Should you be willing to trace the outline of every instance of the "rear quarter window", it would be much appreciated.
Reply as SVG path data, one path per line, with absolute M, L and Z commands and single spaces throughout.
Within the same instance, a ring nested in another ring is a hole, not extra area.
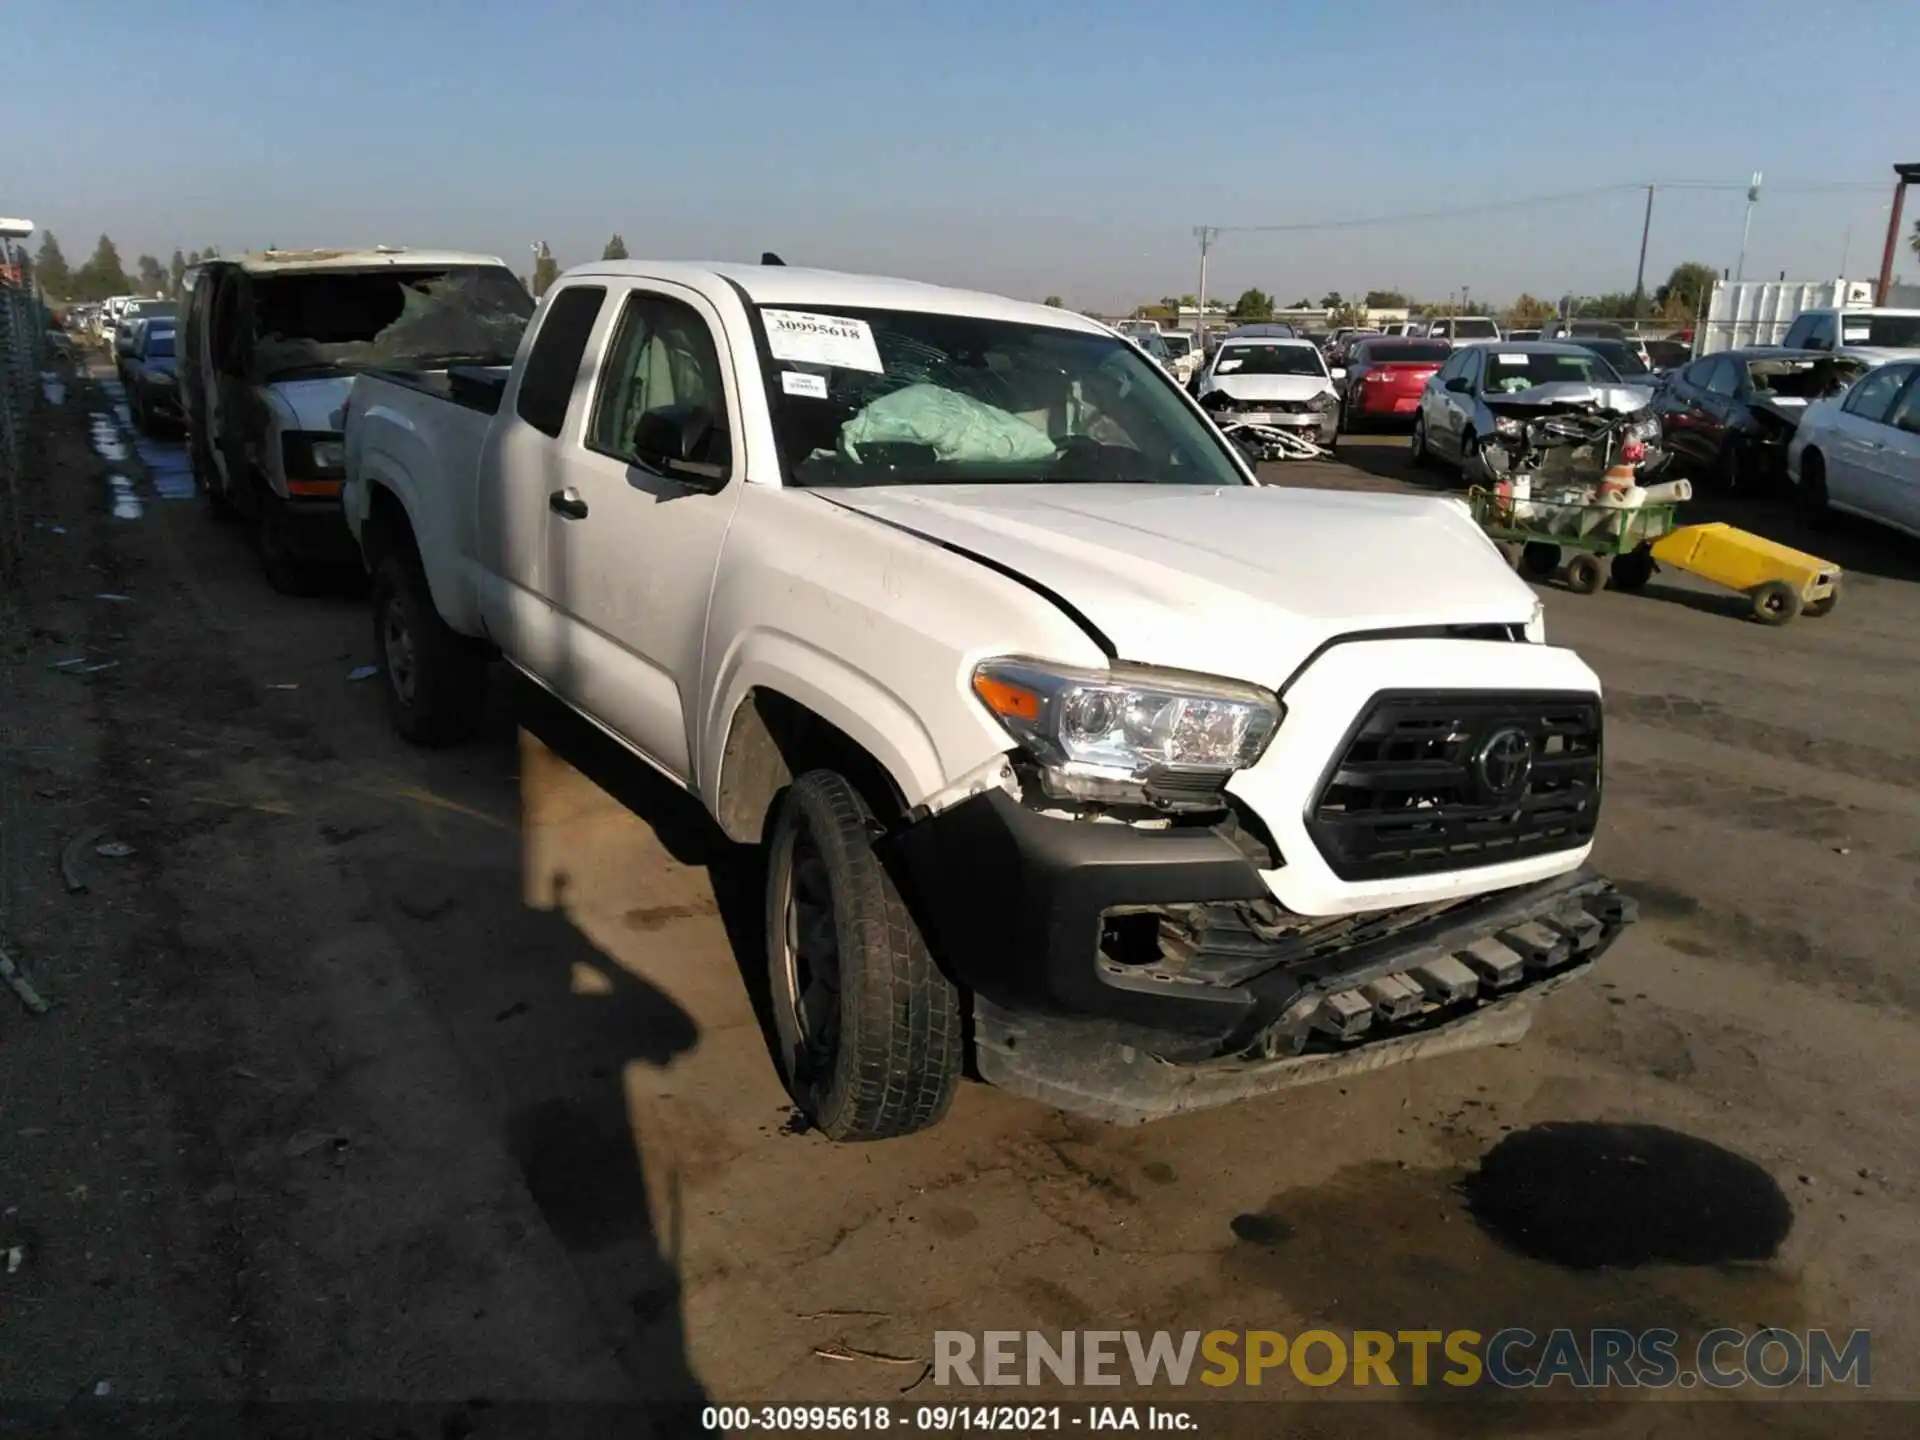
M 536 336 L 521 379 L 515 411 L 522 420 L 553 439 L 560 435 L 591 331 L 603 305 L 607 291 L 601 286 L 576 286 L 563 290 L 554 298 Z

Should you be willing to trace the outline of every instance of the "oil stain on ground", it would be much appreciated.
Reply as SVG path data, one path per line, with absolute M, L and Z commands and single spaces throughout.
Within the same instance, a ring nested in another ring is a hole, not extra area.
M 1557 1328 L 1673 1328 L 1686 1344 L 1714 1325 L 1795 1327 L 1803 1312 L 1797 1281 L 1772 1262 L 1792 1225 L 1791 1205 L 1772 1178 L 1754 1163 L 1701 1139 L 1653 1126 L 1566 1123 L 1541 1125 L 1505 1136 L 1471 1172 L 1412 1169 L 1381 1161 L 1349 1167 L 1319 1186 L 1285 1191 L 1230 1224 L 1235 1241 L 1221 1258 L 1223 1287 L 1250 1326 L 1386 1331 L 1526 1329 L 1543 1336 Z M 1480 1406 L 1419 1407 L 1446 1428 L 1481 1433 L 1468 1419 Z M 1521 1428 L 1557 1428 L 1571 1417 L 1531 1405 Z M 1403 1375 L 1399 1395 L 1410 1401 L 1435 1396 L 1410 1390 Z M 1270 1291 L 1279 1304 L 1263 1312 L 1256 1295 Z M 1447 1397 L 1483 1396 L 1484 1386 Z

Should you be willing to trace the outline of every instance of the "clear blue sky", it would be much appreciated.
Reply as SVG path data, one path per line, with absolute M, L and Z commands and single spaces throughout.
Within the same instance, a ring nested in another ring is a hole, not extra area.
M 1649 180 L 1741 181 L 1756 168 L 1778 185 L 1890 179 L 1891 162 L 1920 159 L 1920 22 L 1911 1 L 1711 0 L 1696 4 L 1262 3 L 754 0 L 637 3 L 191 0 L 22 4 L 6 19 L 0 71 L 0 210 L 51 227 L 75 264 L 104 229 L 127 260 L 177 247 L 382 243 L 479 247 L 526 270 L 529 241 L 547 238 L 564 265 L 593 257 L 616 229 L 635 255 L 751 259 L 771 247 L 793 262 L 885 271 L 1103 307 L 1195 288 L 1194 224 L 1273 224 L 1425 210 Z M 1392 286 L 1439 298 L 1463 284 L 1490 298 L 1631 287 L 1644 197 L 1623 192 L 1474 218 L 1351 230 L 1223 236 L 1211 272 L 1215 294 L 1256 284 L 1279 297 Z M 1755 213 L 1747 276 L 1832 277 L 1852 226 L 1850 274 L 1877 269 L 1887 193 L 1768 190 Z M 1648 282 L 1682 259 L 1735 264 L 1744 195 L 1678 191 L 1657 197 Z

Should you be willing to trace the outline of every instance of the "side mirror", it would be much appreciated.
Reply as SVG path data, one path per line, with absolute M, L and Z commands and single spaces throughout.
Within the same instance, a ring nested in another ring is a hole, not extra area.
M 715 417 L 707 407 L 693 404 L 677 404 L 647 410 L 636 420 L 632 441 L 635 457 L 643 464 L 698 487 L 724 481 L 726 466 L 707 463 L 716 432 Z
M 1337 366 L 1331 369 L 1331 377 L 1335 380 L 1343 380 L 1347 378 L 1348 372 L 1346 368 Z
M 1470 389 L 1469 380 L 1464 376 L 1455 376 L 1445 382 L 1445 390 L 1456 393 L 1468 393 Z

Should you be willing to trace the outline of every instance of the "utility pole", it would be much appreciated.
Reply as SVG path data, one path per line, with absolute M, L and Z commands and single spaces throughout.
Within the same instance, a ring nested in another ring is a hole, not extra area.
M 1753 208 L 1759 197 L 1762 178 L 1761 172 L 1755 170 L 1748 189 L 1742 240 L 1734 280 L 1736 284 L 1740 283 L 1744 272 L 1744 261 L 1749 239 Z
M 1471 314 L 1470 293 L 1470 285 L 1463 285 L 1461 290 L 1462 300 L 1462 312 Z
M 1199 274 L 1195 326 L 1196 337 L 1203 345 L 1206 328 L 1208 267 L 1208 257 L 1212 242 L 1220 235 L 1219 227 L 1198 226 L 1193 231 L 1199 242 Z
M 1634 318 L 1639 318 L 1643 310 L 1645 268 L 1654 198 L 1655 186 L 1651 183 L 1646 186 L 1647 195 L 1633 301 Z
M 1899 242 L 1905 195 L 1908 185 L 1920 181 L 1920 163 L 1894 164 L 1897 181 L 1892 202 L 1881 267 L 1876 287 L 1874 304 L 1884 307 L 1892 283 L 1894 262 Z

